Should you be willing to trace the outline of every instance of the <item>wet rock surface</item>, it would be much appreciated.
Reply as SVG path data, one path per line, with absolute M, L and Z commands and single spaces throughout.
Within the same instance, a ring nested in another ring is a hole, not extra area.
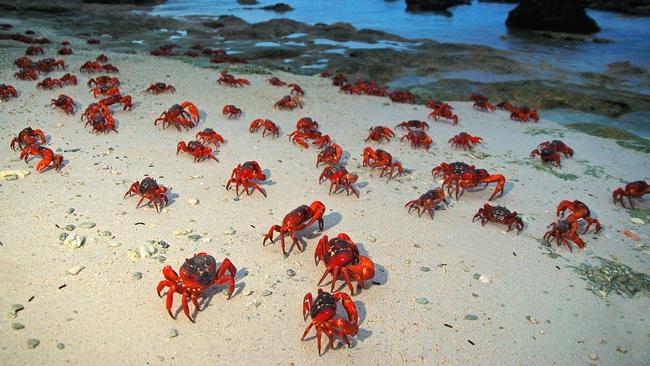
M 406 0 L 407 10 L 410 11 L 430 11 L 445 12 L 449 8 L 453 6 L 460 5 L 470 5 L 472 0 Z
M 591 17 L 587 15 L 585 8 L 586 4 L 580 1 L 574 1 L 524 0 L 514 9 L 509 14 L 505 24 L 510 28 L 515 29 L 546 30 L 550 31 L 585 34 L 600 32 L 600 28 Z

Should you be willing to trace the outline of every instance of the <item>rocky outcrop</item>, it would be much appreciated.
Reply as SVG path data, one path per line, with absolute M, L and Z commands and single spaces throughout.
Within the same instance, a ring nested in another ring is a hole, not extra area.
M 587 34 L 599 32 L 600 28 L 592 18 L 587 15 L 585 7 L 587 3 L 581 1 L 549 0 L 523 0 L 520 4 L 509 13 L 506 24 L 509 28 L 522 29 L 539 30 L 570 33 Z
M 588 7 L 595 9 L 637 15 L 650 15 L 650 0 L 589 0 Z
M 294 10 L 291 6 L 285 3 L 275 3 L 277 4 L 260 7 L 262 8 L 259 9 L 277 12 L 283 13 L 281 12 L 286 12 Z
M 449 8 L 453 6 L 460 5 L 470 5 L 472 0 L 406 0 L 407 11 L 432 11 L 445 12 Z

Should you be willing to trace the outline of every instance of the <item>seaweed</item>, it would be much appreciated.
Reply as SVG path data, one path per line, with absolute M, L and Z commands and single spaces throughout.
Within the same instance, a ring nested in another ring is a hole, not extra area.
M 588 282 L 590 290 L 599 297 L 606 298 L 611 292 L 630 298 L 639 292 L 646 295 L 650 295 L 650 276 L 644 273 L 637 272 L 628 266 L 618 262 L 600 257 L 595 258 L 600 262 L 596 265 L 582 262 L 578 267 L 572 267 L 580 276 Z
M 577 123 L 575 124 L 570 124 L 566 125 L 568 128 L 573 129 L 586 134 L 598 137 L 616 140 L 616 143 L 621 147 L 645 153 L 650 153 L 650 140 L 644 138 L 624 130 L 615 127 L 593 123 Z
M 638 218 L 643 220 L 647 222 L 648 221 L 650 221 L 650 208 L 628 208 L 627 210 L 630 216 L 634 218 Z
M 525 133 L 533 136 L 542 135 L 548 135 L 559 138 L 564 138 L 564 132 L 562 129 L 552 128 L 543 128 L 535 127 L 533 128 L 528 128 L 523 131 Z
M 571 180 L 576 180 L 580 177 L 572 173 L 562 173 L 553 167 L 549 164 L 539 163 L 535 163 L 533 166 L 536 170 L 541 171 L 549 172 L 557 177 L 562 179 L 566 181 Z

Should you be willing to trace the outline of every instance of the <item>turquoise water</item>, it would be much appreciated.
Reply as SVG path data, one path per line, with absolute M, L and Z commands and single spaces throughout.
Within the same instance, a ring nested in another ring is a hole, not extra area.
M 458 6 L 450 9 L 454 16 L 449 17 L 437 14 L 405 12 L 405 1 L 359 0 L 281 0 L 296 9 L 290 12 L 278 13 L 256 9 L 248 10 L 234 0 L 215 1 L 203 0 L 169 0 L 164 4 L 153 8 L 152 14 L 173 17 L 180 17 L 192 15 L 217 16 L 226 14 L 240 17 L 249 22 L 258 22 L 278 18 L 287 18 L 311 24 L 322 23 L 349 22 L 358 29 L 367 28 L 380 30 L 411 38 L 426 38 L 444 42 L 488 45 L 500 49 L 515 51 L 515 58 L 536 62 L 543 62 L 576 71 L 603 71 L 608 63 L 626 60 L 650 69 L 650 18 L 626 16 L 608 12 L 589 11 L 590 15 L 598 22 L 603 30 L 596 37 L 607 39 L 611 43 L 601 43 L 540 39 L 525 35 L 509 32 L 505 26 L 506 15 L 516 5 L 510 4 L 486 3 L 475 2 L 470 6 Z M 259 5 L 268 5 L 278 2 L 274 0 L 262 0 Z

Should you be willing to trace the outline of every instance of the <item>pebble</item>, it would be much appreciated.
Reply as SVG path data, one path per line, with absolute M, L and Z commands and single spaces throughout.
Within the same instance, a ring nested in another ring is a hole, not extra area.
M 191 206 L 194 206 L 199 204 L 199 200 L 195 198 L 189 198 L 185 201 Z
M 174 230 L 173 233 L 174 235 L 179 236 L 187 235 L 191 233 L 193 231 L 190 229 L 183 229 L 181 230 Z
M 157 249 L 153 244 L 149 243 L 144 243 L 143 245 L 142 243 L 138 249 L 138 253 L 140 257 L 144 258 L 148 258 L 150 257 L 157 252 Z
M 529 315 L 527 315 L 526 318 L 530 323 L 534 324 L 538 324 L 539 322 L 540 321 L 536 319 L 536 318 Z
M 64 229 L 68 231 L 73 231 L 75 229 L 75 225 L 69 224 L 65 226 Z
M 79 227 L 84 228 L 92 228 L 96 226 L 96 223 L 89 221 L 88 222 L 84 222 L 80 224 L 79 223 Z
M 252 306 L 256 307 L 256 308 L 260 306 L 261 305 L 261 301 L 260 299 L 256 299 L 254 300 L 253 300 L 248 303 L 247 302 L 247 306 L 251 307 Z
M 8 315 L 10 318 L 14 318 L 17 316 L 17 312 L 23 310 L 24 308 L 25 307 L 21 304 L 12 304 L 9 312 Z
M 421 271 L 425 272 L 429 272 L 430 270 L 430 268 L 425 266 L 423 266 L 419 269 L 421 269 Z
M 195 242 L 201 239 L 202 237 L 203 236 L 196 234 L 192 234 L 194 235 L 189 235 L 188 238 L 190 240 L 194 242 Z
M 168 333 L 168 337 L 170 338 L 174 338 L 178 336 L 179 333 L 178 333 L 177 329 L 173 328 L 171 328 Z
M 620 346 L 617 346 L 616 351 L 620 353 L 627 353 L 627 349 L 622 346 L 618 345 Z
M 231 227 L 229 228 L 224 231 L 223 232 L 224 235 L 234 235 L 236 232 L 237 231 L 233 228 Z
M 142 272 L 134 272 L 136 273 L 132 273 L 134 274 L 132 275 L 134 279 L 138 280 L 142 279 L 143 275 Z
M 65 344 L 61 343 L 57 343 L 56 347 L 61 350 L 65 348 Z
M 170 247 L 170 245 L 164 241 L 159 241 L 158 244 L 158 246 L 162 248 L 162 249 L 166 249 Z
M 249 296 L 253 294 L 255 292 L 252 290 L 247 290 L 244 294 L 245 296 Z
M 369 236 L 368 237 L 368 241 L 373 242 L 373 243 L 376 242 L 377 238 L 375 236 L 371 235 Z
M 202 237 L 202 242 L 206 243 L 210 243 L 212 240 L 211 238 L 207 237 L 203 238 Z
M 0 178 L 8 180 L 15 180 L 19 178 L 24 178 L 28 175 L 32 173 L 31 172 L 26 170 L 6 170 L 4 171 L 0 171 Z
M 469 321 L 476 320 L 478 319 L 478 316 L 473 314 L 468 314 L 464 316 L 465 321 L 466 320 L 471 320 Z
M 16 330 L 20 330 L 25 328 L 25 326 L 21 323 L 15 322 L 11 324 L 12 328 L 12 329 Z
M 646 224 L 644 223 L 646 222 L 642 219 L 637 217 L 634 217 L 630 218 L 630 221 L 635 224 L 640 225 Z
M 66 212 L 67 214 L 71 214 L 74 213 L 75 209 L 73 208 L 69 208 Z
M 599 357 L 597 354 L 593 353 L 592 352 L 589 356 L 591 360 L 596 361 L 600 358 Z
M 64 241 L 65 245 L 72 249 L 77 249 L 81 247 L 84 243 L 86 238 L 83 236 L 75 234 L 70 234 L 72 235 L 68 235 Z
M 77 266 L 71 268 L 67 270 L 67 273 L 72 275 L 76 275 L 80 273 L 85 267 L 81 265 L 77 265 Z
M 104 237 L 111 237 L 112 235 L 112 233 L 110 231 L 106 230 L 98 230 L 98 235 Z
M 33 338 L 29 339 L 28 339 L 27 343 L 27 347 L 30 349 L 36 348 L 40 343 L 41 342 L 37 339 Z
M 492 280 L 491 278 L 487 276 L 482 275 L 477 279 L 481 282 L 485 284 L 488 284 L 492 282 Z
M 65 241 L 68 236 L 68 233 L 62 232 L 59 235 L 59 241 Z
M 138 251 L 134 250 L 129 250 L 127 253 L 127 255 L 131 261 L 135 262 L 139 260 L 141 257 Z
M 290 269 L 289 268 L 286 272 L 289 277 L 293 277 L 297 274 L 296 273 L 294 270 Z
M 418 304 L 425 305 L 429 303 L 429 300 L 425 297 L 419 297 L 421 298 L 417 298 L 416 301 Z
M 261 295 L 267 297 L 265 296 L 270 296 L 272 293 L 272 291 L 268 290 L 264 290 L 261 294 Z

